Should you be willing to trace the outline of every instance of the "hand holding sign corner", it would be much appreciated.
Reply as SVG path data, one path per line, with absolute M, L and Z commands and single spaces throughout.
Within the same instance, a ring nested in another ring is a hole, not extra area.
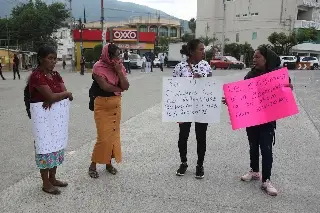
M 257 125 L 269 122 L 290 116 L 298 113 L 298 109 L 291 89 L 288 88 L 288 71 L 286 68 L 285 68 L 254 78 L 224 85 L 223 87 L 230 117 L 233 130 Z M 283 88 L 287 88 L 290 89 L 288 90 Z

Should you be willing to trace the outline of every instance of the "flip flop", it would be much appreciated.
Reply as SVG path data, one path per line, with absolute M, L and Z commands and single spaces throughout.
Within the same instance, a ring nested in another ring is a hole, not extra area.
M 54 195 L 60 195 L 61 193 L 61 191 L 59 189 L 55 188 L 55 189 L 51 191 L 47 190 L 44 188 L 42 188 L 42 192 L 43 191 L 46 193 Z

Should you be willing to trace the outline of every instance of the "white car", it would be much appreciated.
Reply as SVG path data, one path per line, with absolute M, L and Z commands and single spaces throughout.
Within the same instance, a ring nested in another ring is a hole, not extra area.
M 298 59 L 294 56 L 280 56 L 281 63 L 280 66 L 283 67 L 288 67 L 293 66 L 294 68 L 297 60 Z
M 139 54 L 135 54 L 131 53 L 129 56 L 130 62 L 130 68 L 141 68 L 143 63 L 143 61 Z
M 319 62 L 318 58 L 310 56 L 306 56 L 304 57 L 300 57 L 300 62 L 308 62 L 312 63 L 310 65 L 311 69 L 315 70 L 319 69 Z
M 155 58 L 155 60 L 153 62 L 153 66 L 156 67 L 160 67 L 160 63 L 161 65 L 159 58 Z

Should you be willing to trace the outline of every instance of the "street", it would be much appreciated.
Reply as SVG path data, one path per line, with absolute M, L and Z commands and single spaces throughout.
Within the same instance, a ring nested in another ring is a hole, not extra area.
M 156 67 L 153 73 L 140 73 L 140 70 L 132 70 L 132 74 L 128 77 L 131 85 L 129 91 L 123 93 L 121 134 L 123 162 L 117 166 L 119 173 L 115 176 L 105 173 L 102 164 L 98 168 L 101 177 L 96 180 L 91 179 L 87 173 L 96 136 L 96 131 L 92 113 L 88 108 L 89 99 L 88 92 L 92 81 L 90 72 L 83 76 L 69 71 L 60 72 L 67 88 L 75 95 L 70 110 L 69 141 L 65 163 L 58 170 L 58 177 L 69 182 L 69 186 L 58 196 L 45 195 L 41 190 L 41 178 L 34 159 L 34 149 L 31 131 L 31 122 L 27 116 L 23 100 L 23 91 L 29 72 L 21 72 L 22 80 L 12 80 L 12 72 L 4 72 L 7 81 L 0 80 L 0 126 L 1 130 L 0 141 L 1 145 L 0 212 L 6 213 L 21 212 L 141 212 L 242 212 L 313 213 L 320 212 L 320 186 L 319 182 L 320 148 L 319 144 L 320 138 L 320 70 L 289 71 L 300 111 L 298 115 L 280 120 L 277 126 L 272 181 L 280 193 L 277 197 L 270 197 L 260 190 L 260 182 L 246 183 L 240 181 L 240 176 L 249 171 L 249 149 L 245 130 L 232 131 L 227 108 L 223 106 L 220 124 L 209 125 L 207 139 L 207 152 L 204 165 L 205 177 L 202 181 L 194 178 L 196 162 L 196 146 L 194 128 L 190 136 L 188 146 L 189 169 L 185 177 L 177 177 L 175 173 L 180 163 L 177 144 L 178 136 L 178 124 L 161 122 L 162 77 L 172 75 L 172 69 L 165 68 L 163 73 Z M 247 70 L 214 70 L 214 77 L 220 78 L 226 83 L 243 79 Z

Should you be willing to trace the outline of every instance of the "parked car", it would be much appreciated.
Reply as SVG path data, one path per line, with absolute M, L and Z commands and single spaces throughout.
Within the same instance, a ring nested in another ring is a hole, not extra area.
M 214 59 L 210 61 L 210 66 L 211 64 L 212 69 L 218 69 L 216 68 L 225 69 L 238 69 L 242 70 L 245 66 L 244 63 L 231 56 L 225 56 L 218 58 L 214 58 Z
M 297 60 L 298 59 L 294 56 L 280 56 L 280 58 L 281 62 L 280 67 L 287 67 L 289 69 L 295 69 Z
M 315 57 L 310 56 L 306 56 L 304 57 L 300 57 L 300 62 L 310 62 L 310 65 L 311 69 L 315 70 L 319 69 L 319 60 Z
M 143 61 L 139 54 L 135 54 L 131 53 L 129 56 L 130 62 L 130 68 L 141 68 L 143 63 Z
M 156 57 L 154 61 L 153 62 L 153 66 L 156 67 L 160 67 L 160 63 L 161 65 L 160 60 L 160 59 Z

